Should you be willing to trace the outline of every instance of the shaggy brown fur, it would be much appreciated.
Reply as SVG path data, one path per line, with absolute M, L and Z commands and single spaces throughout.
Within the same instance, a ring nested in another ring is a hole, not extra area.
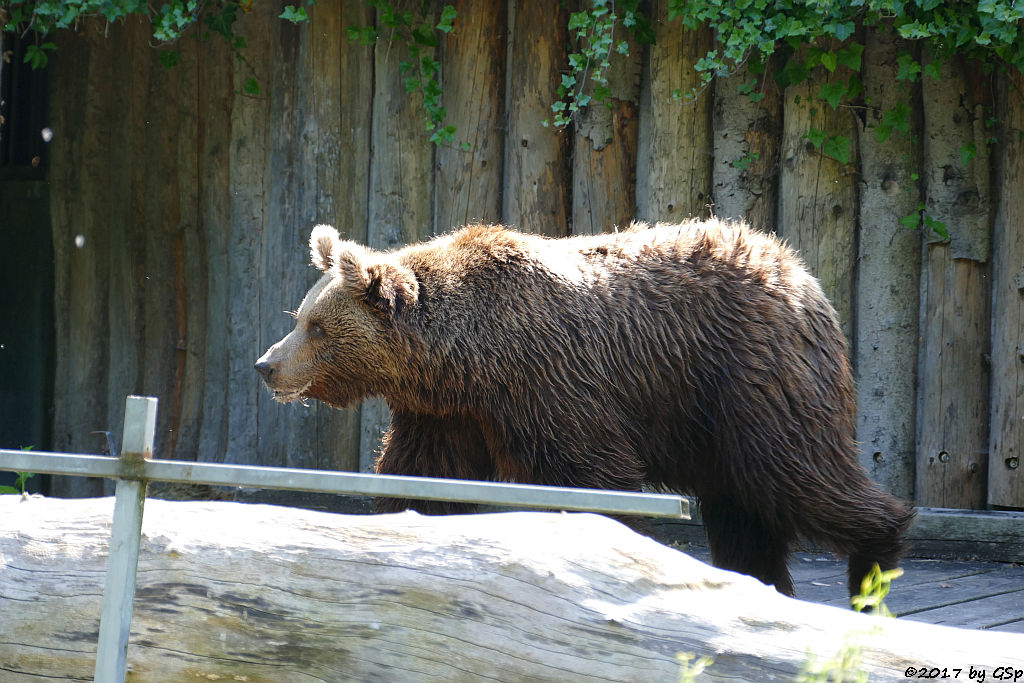
M 394 414 L 377 472 L 629 490 L 646 485 L 698 496 L 715 564 L 752 575 L 788 594 L 794 593 L 786 562 L 794 539 L 800 535 L 849 555 L 851 593 L 874 561 L 886 569 L 897 565 L 912 512 L 877 487 L 858 463 L 854 441 L 855 397 L 843 339 L 833 309 L 797 256 L 777 240 L 737 224 L 710 222 L 634 227 L 624 233 L 553 240 L 480 225 L 391 253 L 379 253 L 340 239 L 332 228 L 318 225 L 311 238 L 312 262 L 325 274 L 302 301 L 295 330 L 261 357 L 257 367 L 279 400 L 313 398 L 342 407 L 372 395 L 385 396 Z M 379 510 L 454 511 L 448 504 L 389 499 L 379 501 Z

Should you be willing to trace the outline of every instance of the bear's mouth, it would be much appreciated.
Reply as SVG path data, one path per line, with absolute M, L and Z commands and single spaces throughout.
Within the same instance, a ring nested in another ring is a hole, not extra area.
M 298 401 L 304 406 L 308 406 L 305 393 L 312 384 L 312 379 L 299 389 L 291 391 L 285 391 L 277 389 L 273 389 L 273 394 L 272 398 L 276 401 L 287 404 L 291 402 Z

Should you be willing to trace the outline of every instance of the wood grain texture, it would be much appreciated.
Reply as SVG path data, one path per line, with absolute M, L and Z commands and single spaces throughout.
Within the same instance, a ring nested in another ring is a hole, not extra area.
M 926 213 L 945 224 L 951 239 L 948 243 L 934 233 L 926 235 L 926 252 L 922 264 L 918 402 L 918 441 L 916 501 L 919 505 L 976 509 L 986 505 L 989 421 L 989 368 L 991 287 L 989 262 L 991 215 L 989 164 L 985 143 L 978 145 L 978 156 L 964 165 L 959 149 L 983 136 L 985 108 L 991 106 L 991 94 L 984 89 L 984 79 L 955 59 L 942 65 L 942 83 L 926 77 L 922 84 L 924 119 L 923 161 Z
M 674 680 L 679 674 L 678 652 L 713 656 L 709 680 L 792 680 L 811 654 L 829 658 L 849 636 L 863 646 L 863 664 L 874 680 L 901 679 L 907 666 L 948 659 L 993 669 L 1019 649 L 1020 637 L 871 617 L 786 598 L 751 578 L 715 569 L 600 516 L 539 513 L 428 517 L 411 514 L 356 517 L 233 503 L 178 503 L 147 501 L 129 658 L 131 681 L 245 677 L 249 680 L 442 680 L 633 681 Z M 112 506 L 110 499 L 64 501 L 0 497 L 0 662 L 5 680 L 18 681 L 47 676 L 90 677 Z
M 196 358 L 189 357 L 202 375 L 202 418 L 197 460 L 223 462 L 227 449 L 229 429 L 228 364 L 231 334 L 226 322 L 231 292 L 230 265 L 232 209 L 231 188 L 233 114 L 236 102 L 235 89 L 241 87 L 241 79 L 235 77 L 233 52 L 224 40 L 200 42 L 198 60 L 201 70 L 196 104 L 200 122 L 196 140 L 198 217 L 202 238 L 201 271 L 206 276 L 189 287 L 190 308 L 204 316 L 200 349 Z M 200 335 L 200 329 L 194 329 L 189 337 Z
M 1024 508 L 1024 394 L 1024 229 L 1024 198 L 1020 189 L 1024 186 L 1024 108 L 1021 97 L 1024 80 L 1019 73 L 1002 75 L 999 93 L 999 118 L 1002 123 L 999 169 L 999 202 L 996 215 L 993 256 L 992 363 L 991 415 L 988 504 Z
M 302 173 L 308 179 L 316 179 L 311 209 L 313 218 L 301 231 L 305 239 L 313 224 L 326 222 L 336 226 L 348 238 L 365 243 L 367 232 L 370 159 L 370 137 L 373 83 L 372 50 L 347 39 L 346 27 L 372 25 L 374 14 L 371 7 L 357 3 L 323 3 L 312 8 L 306 55 L 310 105 L 307 133 L 312 148 Z M 310 409 L 315 417 L 314 429 L 318 445 L 315 466 L 329 469 L 358 470 L 360 408 L 337 411 L 315 403 Z M 317 272 L 307 268 L 308 282 L 314 281 Z M 301 254 L 304 238 L 297 247 Z M 294 244 L 288 251 L 295 255 Z
M 639 102 L 643 50 L 627 29 L 617 24 L 613 37 L 615 44 L 624 40 L 629 46 L 629 55 L 622 55 L 613 48 L 609 56 L 610 66 L 606 73 L 610 95 L 606 102 L 594 102 L 578 114 L 574 128 L 572 174 L 572 234 L 595 234 L 626 228 L 636 217 L 636 182 L 639 123 Z
M 409 58 L 403 45 L 389 37 L 388 30 L 381 28 L 382 33 L 374 48 L 374 84 L 371 141 L 367 242 L 369 246 L 385 251 L 425 239 L 435 234 L 434 215 L 434 147 L 425 131 L 422 94 L 406 92 L 405 80 L 400 70 L 400 63 Z M 372 399 L 362 405 L 359 462 L 362 469 L 374 462 L 381 445 L 380 439 L 391 419 L 385 401 Z M 394 3 L 395 11 L 417 11 L 419 4 L 410 0 Z
M 668 21 L 666 0 L 655 0 L 650 8 L 656 43 L 648 47 L 646 103 L 641 112 L 650 119 L 641 128 L 641 144 L 646 148 L 641 154 L 642 162 L 639 172 L 646 176 L 638 181 L 637 211 L 642 220 L 676 222 L 694 216 L 707 217 L 711 193 L 713 160 L 712 111 L 713 93 L 706 90 L 691 102 L 684 96 L 700 84 L 693 65 L 713 47 L 710 30 L 685 31 L 681 20 Z
M 755 77 L 745 63 L 727 79 L 720 79 L 715 83 L 713 118 L 714 131 L 713 212 L 717 217 L 743 220 L 762 231 L 774 231 L 777 225 L 779 144 L 782 130 L 782 94 L 769 71 Z M 762 96 L 756 102 L 739 90 L 740 85 L 755 83 L 753 93 Z
M 112 137 L 112 52 L 104 47 L 105 39 L 92 23 L 79 43 L 68 51 L 65 64 L 76 69 L 81 81 L 69 85 L 69 97 L 62 102 L 69 108 L 60 116 L 54 148 L 67 155 L 64 166 L 57 164 L 64 183 L 54 191 L 53 231 L 54 249 L 57 257 L 55 299 L 55 342 L 62 351 L 56 355 L 55 386 L 54 447 L 73 452 L 104 452 L 106 440 L 93 432 L 111 429 L 107 413 L 107 367 L 113 358 L 108 341 L 109 322 L 110 222 L 113 196 L 107 158 Z M 104 491 L 104 482 L 57 480 L 53 488 L 64 495 L 96 495 Z M 60 401 L 60 397 L 81 397 L 85 400 Z
M 919 135 L 915 126 L 907 134 L 893 133 L 883 142 L 876 133 L 886 111 L 900 104 L 906 95 L 891 87 L 896 78 L 898 55 L 909 47 L 889 34 L 868 33 L 862 70 L 864 99 L 872 105 L 865 113 L 865 126 L 858 137 L 861 184 L 859 192 L 859 239 L 857 245 L 857 288 L 853 304 L 854 328 L 853 362 L 858 396 L 857 439 L 861 448 L 860 460 L 875 481 L 902 500 L 913 500 L 916 444 L 916 368 L 919 309 L 920 236 L 900 223 L 900 219 L 914 212 L 920 200 L 918 184 L 913 179 L 916 160 L 912 140 Z
M 496 224 L 502 221 L 503 169 L 505 150 L 506 20 L 507 0 L 459 0 L 453 5 L 458 13 L 454 31 L 442 41 L 441 52 L 443 97 L 447 115 L 446 123 L 456 127 L 455 143 L 438 147 L 436 153 L 436 230 L 441 233 L 473 222 Z
M 834 110 L 825 102 L 818 99 L 817 94 L 822 85 L 834 79 L 849 79 L 850 71 L 840 66 L 832 75 L 820 66 L 807 81 L 786 88 L 784 94 L 784 118 L 779 187 L 778 233 L 797 251 L 817 278 L 839 316 L 841 327 L 848 341 L 852 340 L 853 291 L 858 202 L 856 176 L 857 132 L 853 114 L 844 108 Z M 805 136 L 812 129 L 822 130 L 829 137 L 845 136 L 850 142 L 850 159 L 846 164 L 824 153 L 824 145 L 817 147 Z
M 554 118 L 550 106 L 556 99 L 562 71 L 567 68 L 566 37 L 566 12 L 543 0 L 509 1 L 509 54 L 507 66 L 507 128 L 503 198 L 503 222 L 522 231 L 557 236 L 569 235 L 571 211 L 569 164 L 569 134 L 552 126 L 545 127 L 542 122 Z
M 225 316 L 217 319 L 227 326 L 226 363 L 227 432 L 225 462 L 251 463 L 259 445 L 258 409 L 261 387 L 258 375 L 251 366 L 262 352 L 260 333 L 263 239 L 271 229 L 269 199 L 272 180 L 269 172 L 270 102 L 266 89 L 271 81 L 274 58 L 273 32 L 266 29 L 277 16 L 271 4 L 261 4 L 239 17 L 235 30 L 247 38 L 247 64 L 235 59 L 232 85 L 235 89 L 230 132 L 229 183 L 230 223 L 226 247 L 228 282 Z M 260 80 L 260 95 L 245 94 L 245 84 L 251 76 Z

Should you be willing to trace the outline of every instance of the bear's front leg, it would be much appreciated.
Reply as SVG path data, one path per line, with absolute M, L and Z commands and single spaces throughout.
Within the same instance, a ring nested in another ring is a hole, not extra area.
M 391 423 L 384 440 L 384 450 L 376 464 L 377 474 L 387 474 L 486 481 L 493 479 L 493 468 L 486 444 L 476 421 L 468 416 L 440 417 L 401 411 L 393 411 Z M 411 509 L 426 514 L 455 514 L 473 512 L 477 506 L 469 504 L 399 498 L 377 498 L 374 504 L 378 513 L 395 512 Z

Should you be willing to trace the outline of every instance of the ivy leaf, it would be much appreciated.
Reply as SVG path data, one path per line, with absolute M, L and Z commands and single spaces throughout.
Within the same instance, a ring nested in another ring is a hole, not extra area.
M 850 162 L 850 145 L 851 141 L 849 137 L 838 135 L 829 138 L 825 141 L 822 150 L 824 154 L 835 159 L 844 165 Z
M 924 65 L 923 70 L 924 74 L 932 78 L 936 81 L 941 81 L 941 66 L 935 62 L 930 62 Z
M 820 148 L 825 140 L 827 136 L 824 130 L 812 128 L 803 136 L 810 141 L 815 148 Z
M 159 54 L 158 58 L 163 67 L 169 70 L 179 63 L 179 54 L 177 50 L 162 50 Z
M 56 50 L 56 44 L 52 42 L 47 42 L 39 45 L 33 44 L 27 46 L 25 53 L 24 62 L 30 64 L 32 69 L 44 68 L 48 62 L 48 56 L 45 52 Z
M 830 51 L 822 54 L 820 59 L 821 63 L 830 73 L 834 73 L 838 62 L 838 57 L 836 53 Z
M 864 50 L 864 45 L 856 42 L 851 42 L 848 46 L 838 51 L 836 55 L 838 63 L 854 71 L 861 71 L 862 54 Z
M 909 229 L 914 230 L 918 228 L 921 222 L 921 216 L 919 212 L 914 212 L 899 219 L 899 223 Z
M 965 166 L 977 156 L 977 146 L 973 141 L 967 143 L 959 148 L 958 150 L 961 157 L 962 165 Z
M 305 8 L 301 7 L 296 8 L 294 5 L 286 5 L 282 13 L 279 18 L 295 23 L 307 22 L 309 19 Z
M 243 91 L 246 95 L 255 96 L 260 95 L 260 88 L 258 80 L 254 77 L 249 77 L 246 81 L 243 87 Z
M 439 30 L 445 33 L 450 33 L 453 29 L 455 20 L 457 16 L 457 10 L 451 5 L 445 5 L 442 10 L 440 20 L 436 27 Z
M 921 66 L 909 53 L 903 53 L 898 56 L 897 61 L 898 67 L 897 80 L 916 81 L 921 71 Z
M 924 222 L 925 228 L 933 232 L 945 240 L 949 240 L 949 233 L 946 225 L 944 222 L 936 220 L 924 213 Z
M 890 136 L 893 131 L 899 131 L 905 135 L 909 133 L 910 117 L 910 108 L 907 103 L 901 101 L 894 107 L 883 111 L 882 120 L 876 129 L 876 133 L 879 142 L 883 142 Z
M 847 88 L 845 84 L 840 82 L 822 84 L 818 92 L 818 98 L 827 102 L 833 110 L 836 110 L 843 97 L 847 92 Z

